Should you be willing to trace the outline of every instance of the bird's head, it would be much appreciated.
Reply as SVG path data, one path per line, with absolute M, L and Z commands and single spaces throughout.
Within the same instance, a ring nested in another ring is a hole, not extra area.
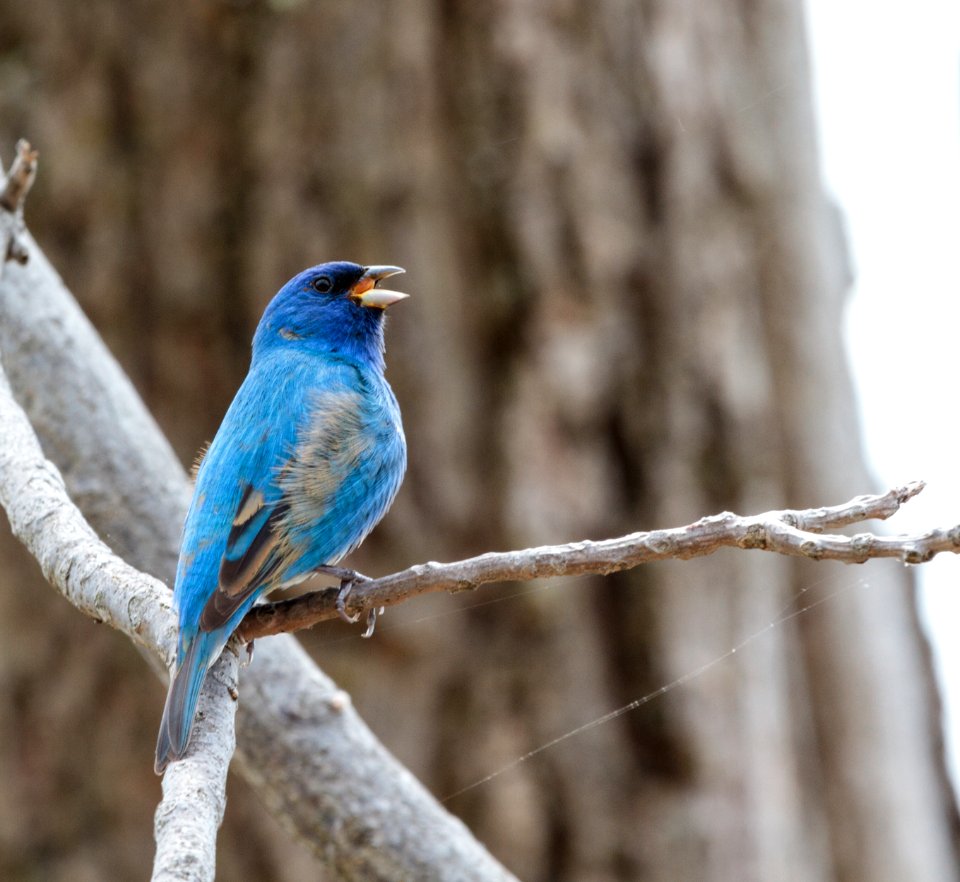
M 377 287 L 382 280 L 405 271 L 396 266 L 362 266 L 351 262 L 339 261 L 317 265 L 298 274 L 283 286 L 267 307 L 254 338 L 254 357 L 260 351 L 277 347 L 293 347 L 341 355 L 346 358 L 383 364 L 383 318 L 386 308 L 409 295 Z

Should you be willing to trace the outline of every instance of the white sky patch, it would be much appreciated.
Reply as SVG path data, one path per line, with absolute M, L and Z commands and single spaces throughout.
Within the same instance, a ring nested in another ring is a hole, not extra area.
M 925 479 L 928 488 L 897 515 L 888 530 L 915 531 L 960 523 L 960 400 L 954 388 L 960 359 L 960 4 L 946 0 L 917 0 L 895 3 L 885 0 L 806 0 L 822 158 L 826 184 L 845 215 L 856 283 L 846 317 L 846 337 L 859 398 L 868 460 L 883 488 L 914 479 Z M 921 581 L 921 611 L 932 642 L 946 708 L 947 749 L 955 784 L 960 770 L 960 556 L 944 555 L 916 569 Z

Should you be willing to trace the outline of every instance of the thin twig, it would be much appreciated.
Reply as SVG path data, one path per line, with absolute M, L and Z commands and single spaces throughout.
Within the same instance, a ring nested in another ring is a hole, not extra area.
M 922 481 L 895 488 L 882 495 L 863 495 L 836 506 L 801 511 L 785 510 L 744 517 L 727 512 L 678 528 L 634 533 L 616 539 L 579 542 L 507 552 L 489 553 L 453 563 L 427 562 L 381 578 L 355 584 L 345 603 L 347 613 L 358 613 L 378 607 L 394 605 L 421 594 L 444 591 L 454 593 L 475 588 L 486 583 L 589 574 L 608 574 L 656 561 L 706 556 L 726 547 L 761 550 L 813 559 L 860 563 L 876 558 L 896 558 L 908 564 L 924 563 L 940 552 L 957 552 L 960 547 L 960 525 L 916 535 L 887 537 L 864 532 L 852 537 L 821 532 L 872 519 L 887 519 L 925 487 Z M 246 641 L 267 635 L 298 630 L 337 616 L 336 591 L 326 590 L 255 607 L 242 622 L 237 634 Z
M 0 194 L 0 206 L 11 213 L 21 211 L 26 197 L 35 179 L 37 167 L 38 151 L 32 148 L 29 142 L 21 138 L 16 144 L 16 155 Z
M 22 265 L 28 261 L 29 253 L 23 216 L 23 207 L 25 198 L 35 179 L 38 154 L 25 139 L 21 139 L 16 146 L 16 155 L 6 179 L 0 167 L 0 278 L 2 278 L 5 262 L 12 261 Z

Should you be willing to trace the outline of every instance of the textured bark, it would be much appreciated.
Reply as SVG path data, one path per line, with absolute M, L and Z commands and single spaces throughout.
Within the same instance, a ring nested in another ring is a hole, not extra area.
M 238 660 L 235 653 L 224 653 L 211 670 L 202 689 L 200 711 L 202 722 L 193 733 L 191 754 L 169 767 L 163 777 L 163 796 L 155 815 L 155 833 L 156 849 L 151 882 L 212 882 L 216 877 L 216 843 L 226 806 L 225 788 L 228 768 L 234 752 L 233 724 L 236 708 L 230 696 L 236 696 Z M 224 728 L 230 737 L 222 737 Z
M 375 574 L 416 562 L 689 522 L 707 512 L 800 507 L 848 497 L 868 487 L 838 329 L 846 269 L 817 172 L 798 1 L 702 4 L 691 0 L 543 4 L 443 2 L 324 4 L 64 4 L 41 0 L 0 10 L 0 150 L 22 132 L 43 151 L 44 165 L 27 216 L 186 462 L 212 433 L 245 368 L 249 335 L 267 296 L 297 268 L 328 256 L 406 265 L 412 301 L 388 329 L 388 360 L 410 439 L 411 473 L 391 515 L 351 564 Z M 643 708 L 553 748 L 449 804 L 525 880 L 948 880 L 956 877 L 956 820 L 940 757 L 936 700 L 906 572 L 882 562 L 857 572 L 732 553 L 576 583 L 433 619 L 477 599 L 421 601 L 423 613 L 390 611 L 371 642 L 332 626 L 305 639 L 393 750 L 441 796 L 455 791 L 563 732 L 659 687 L 728 651 L 792 604 L 841 593 Z M 155 793 L 148 761 L 162 698 L 127 649 L 11 576 L 4 576 L 0 763 L 9 764 L 0 801 L 0 876 L 20 879 L 38 865 L 50 879 L 142 876 Z M 248 796 L 229 803 L 220 864 L 223 877 L 305 878 L 308 866 L 260 826 Z M 139 544 L 170 561 L 178 523 Z M 146 496 L 183 494 L 145 474 Z M 125 516 L 121 527 L 136 535 L 142 519 Z
M 127 635 L 157 663 L 172 653 L 176 634 L 169 593 L 159 582 L 131 568 L 101 542 L 68 497 L 62 476 L 44 455 L 24 413 L 16 403 L 5 374 L 0 367 L 0 424 L 3 428 L 0 450 L 0 504 L 7 514 L 13 532 L 35 557 L 47 579 L 75 606 L 96 621 L 105 622 Z M 212 671 L 201 696 L 194 742 L 197 749 L 164 777 L 164 796 L 156 816 L 157 853 L 153 876 L 154 880 L 213 880 L 217 835 L 224 813 L 227 770 L 235 747 L 234 728 L 237 662 L 236 653 L 225 653 Z M 73 424 L 82 423 L 82 415 L 74 414 Z M 33 258 L 40 259 L 33 245 Z

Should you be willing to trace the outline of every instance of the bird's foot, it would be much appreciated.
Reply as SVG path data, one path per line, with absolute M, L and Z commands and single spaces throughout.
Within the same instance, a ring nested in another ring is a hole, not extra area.
M 336 606 L 339 616 L 348 623 L 353 624 L 359 621 L 362 613 L 349 614 L 346 609 L 346 603 L 355 585 L 370 580 L 370 578 L 353 570 L 332 566 L 318 567 L 316 572 L 340 579 L 340 585 L 336 601 Z
M 370 578 L 352 569 L 337 566 L 327 565 L 316 567 L 314 574 L 327 575 L 340 580 L 342 584 L 345 582 L 358 583 L 366 581 L 370 581 Z
M 242 667 L 248 667 L 252 663 L 254 655 L 255 640 L 252 640 L 245 645 L 246 652 L 246 658 L 241 664 Z
M 341 582 L 336 601 L 336 608 L 341 619 L 348 623 L 353 624 L 360 620 L 361 613 L 357 612 L 352 615 L 346 611 L 346 601 L 353 589 L 354 582 L 351 580 L 345 580 Z

